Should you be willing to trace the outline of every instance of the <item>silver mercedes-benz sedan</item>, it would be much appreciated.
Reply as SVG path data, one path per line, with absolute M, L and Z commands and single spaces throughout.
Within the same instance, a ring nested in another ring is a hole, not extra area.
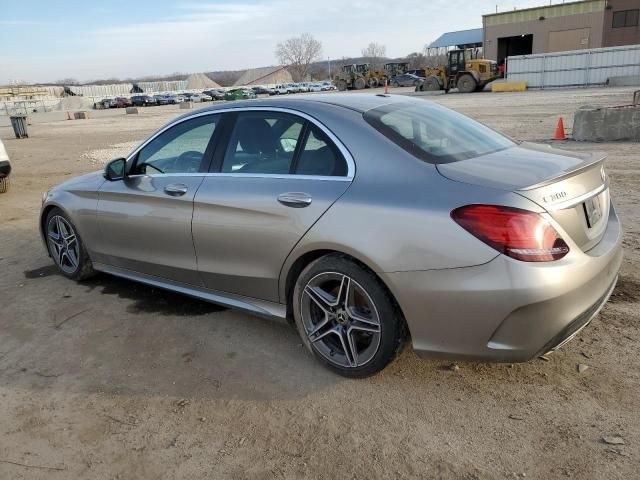
M 43 198 L 40 226 L 49 253 L 65 277 L 80 280 L 100 271 L 266 316 L 286 319 L 296 326 L 306 346 L 323 363 L 344 376 L 363 377 L 380 371 L 392 360 L 407 337 L 418 354 L 487 361 L 521 362 L 558 348 L 589 323 L 609 297 L 615 285 L 621 260 L 621 228 L 610 197 L 603 155 L 573 153 L 544 146 L 516 142 L 464 116 L 429 101 L 402 96 L 335 94 L 235 102 L 191 112 L 162 127 L 127 157 L 110 161 L 104 171 L 78 177 L 48 191 Z

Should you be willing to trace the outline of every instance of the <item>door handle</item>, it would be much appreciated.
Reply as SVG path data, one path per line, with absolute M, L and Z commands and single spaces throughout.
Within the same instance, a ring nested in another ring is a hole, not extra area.
M 183 184 L 178 183 L 176 184 L 171 184 L 166 186 L 164 190 L 168 195 L 173 196 L 181 196 L 188 192 L 186 191 L 188 190 L 187 186 Z
M 277 196 L 277 201 L 286 206 L 294 208 L 301 208 L 309 206 L 312 202 L 311 196 L 305 193 L 283 193 Z

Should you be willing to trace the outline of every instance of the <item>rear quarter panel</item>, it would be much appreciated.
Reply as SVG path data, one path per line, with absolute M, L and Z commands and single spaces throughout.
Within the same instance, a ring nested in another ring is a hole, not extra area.
M 464 184 L 446 179 L 438 173 L 435 166 L 422 161 L 407 153 L 370 127 L 358 112 L 349 111 L 333 118 L 329 115 L 321 120 L 332 129 L 353 155 L 356 165 L 356 174 L 351 188 L 326 212 L 293 249 L 285 263 L 280 281 L 280 299 L 285 297 L 286 274 L 297 259 L 306 253 L 316 250 L 333 250 L 345 253 L 359 260 L 376 272 L 394 272 L 457 268 L 487 263 L 498 255 L 496 251 L 478 240 L 455 223 L 450 217 L 451 210 L 463 205 L 477 203 L 492 203 L 517 207 L 535 211 L 543 210 L 531 201 L 513 193 L 491 188 Z

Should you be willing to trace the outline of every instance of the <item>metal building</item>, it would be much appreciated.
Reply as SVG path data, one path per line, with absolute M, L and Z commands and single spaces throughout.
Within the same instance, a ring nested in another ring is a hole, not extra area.
M 484 39 L 484 57 L 502 63 L 506 57 L 511 56 L 556 52 L 635 44 L 640 44 L 640 29 L 639 24 L 640 0 L 584 0 L 578 1 L 483 15 Z

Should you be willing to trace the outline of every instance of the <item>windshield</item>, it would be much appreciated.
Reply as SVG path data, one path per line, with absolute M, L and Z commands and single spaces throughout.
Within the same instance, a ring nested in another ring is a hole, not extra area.
M 453 162 L 488 154 L 514 146 L 514 142 L 506 137 L 465 116 L 431 102 L 423 101 L 419 103 L 396 103 L 373 109 L 364 113 L 364 118 L 369 124 L 403 149 L 422 160 L 436 164 Z

